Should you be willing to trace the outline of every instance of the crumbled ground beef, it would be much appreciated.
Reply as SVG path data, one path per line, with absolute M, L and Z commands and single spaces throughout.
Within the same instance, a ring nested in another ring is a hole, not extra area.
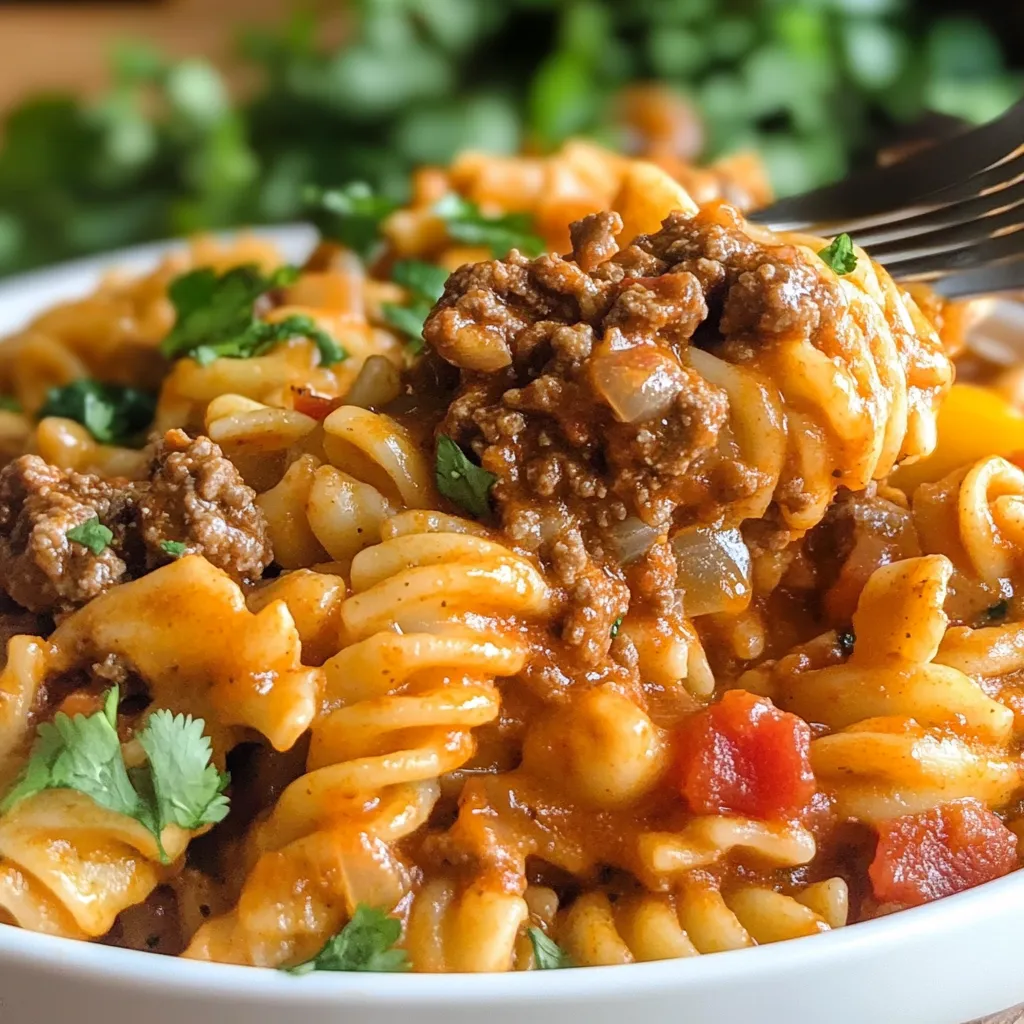
M 187 553 L 199 553 L 240 581 L 258 576 L 273 557 L 262 515 L 254 503 L 255 493 L 244 484 L 232 465 L 208 438 L 190 439 L 183 431 L 171 431 L 155 445 L 149 479 L 137 482 L 77 473 L 49 465 L 37 456 L 25 455 L 0 470 L 0 584 L 15 603 L 36 613 L 64 613 L 80 606 L 115 585 L 137 577 L 174 557 L 161 546 L 168 541 L 185 543 Z M 96 554 L 83 544 L 67 539 L 68 531 L 95 518 L 113 534 L 108 546 Z
M 634 516 L 662 535 L 689 521 L 728 523 L 730 506 L 764 485 L 754 469 L 730 454 L 723 434 L 729 415 L 727 395 L 689 366 L 685 352 L 691 344 L 717 345 L 729 359 L 742 360 L 768 337 L 810 337 L 838 317 L 843 300 L 835 281 L 811 268 L 793 246 L 760 244 L 743 231 L 739 218 L 726 206 L 711 206 L 692 218 L 674 213 L 656 234 L 639 237 L 621 251 L 616 237 L 623 227 L 617 213 L 593 215 L 572 226 L 572 256 L 546 255 L 531 261 L 514 251 L 506 260 L 464 266 L 450 277 L 444 295 L 426 323 L 423 335 L 436 352 L 462 372 L 460 382 L 440 427 L 498 477 L 492 496 L 503 527 L 515 542 L 538 553 L 564 588 L 567 604 L 562 636 L 593 665 L 608 654 L 610 623 L 627 608 L 629 598 L 615 556 L 615 526 Z M 667 600 L 663 581 L 652 603 Z M 663 567 L 649 572 L 650 579 L 665 577 Z

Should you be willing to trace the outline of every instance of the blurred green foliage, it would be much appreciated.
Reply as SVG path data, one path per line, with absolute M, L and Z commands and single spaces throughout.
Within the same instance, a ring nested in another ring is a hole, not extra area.
M 569 134 L 583 132 L 616 143 L 612 100 L 624 83 L 661 78 L 691 97 L 707 119 L 707 157 L 746 146 L 760 149 L 780 192 L 797 191 L 842 174 L 852 156 L 869 151 L 881 128 L 912 118 L 927 107 L 979 121 L 1005 108 L 1021 91 L 1021 76 L 1007 69 L 994 32 L 974 18 L 930 15 L 931 0 L 656 0 L 352 0 L 353 26 L 345 47 L 322 48 L 314 19 L 298 14 L 278 32 L 247 32 L 239 42 L 246 60 L 257 68 L 260 85 L 244 103 L 233 102 L 217 69 L 200 59 L 170 61 L 144 44 L 121 45 L 113 56 L 111 88 L 100 100 L 83 104 L 67 96 L 34 97 L 9 115 L 0 147 L 0 274 L 87 252 L 203 228 L 287 220 L 302 216 L 309 186 L 325 187 L 360 179 L 400 200 L 411 164 L 444 160 L 466 145 L 501 152 L 554 146 Z

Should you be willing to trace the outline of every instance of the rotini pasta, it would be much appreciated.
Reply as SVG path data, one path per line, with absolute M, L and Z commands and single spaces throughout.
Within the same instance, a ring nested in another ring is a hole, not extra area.
M 635 161 L 576 140 L 549 156 L 465 156 L 414 175 L 411 204 L 386 215 L 359 254 L 325 237 L 302 268 L 286 268 L 262 242 L 197 243 L 137 279 L 109 278 L 93 296 L 54 308 L 0 347 L 0 727 L 0 924 L 226 963 L 297 970 L 519 971 L 693 957 L 817 934 L 983 883 L 1018 867 L 1024 716 L 1022 429 L 988 389 L 951 384 L 957 327 L 970 319 L 919 288 L 904 292 L 855 245 L 837 262 L 822 239 L 760 230 L 719 198 L 761 195 L 756 167 L 739 159 L 696 170 L 665 149 Z M 992 442 L 949 425 L 948 407 L 1011 439 Z M 106 736 L 102 757 L 81 738 L 94 726 Z

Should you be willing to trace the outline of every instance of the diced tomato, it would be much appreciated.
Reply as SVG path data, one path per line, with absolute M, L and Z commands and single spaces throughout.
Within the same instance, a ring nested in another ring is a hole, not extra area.
M 295 410 L 321 422 L 341 404 L 339 399 L 317 394 L 305 388 L 293 388 L 293 403 Z
M 767 820 L 794 816 L 808 805 L 816 788 L 809 757 L 811 733 L 807 724 L 797 716 L 777 709 L 768 699 L 739 690 L 728 691 L 719 702 L 685 720 L 678 737 L 680 788 L 693 812 L 701 814 L 735 813 Z
M 1017 836 L 1004 825 L 999 818 L 976 800 L 967 799 L 941 805 L 931 810 L 890 820 L 879 827 L 879 841 L 869 872 L 875 896 L 881 902 L 915 906 L 959 892 L 1002 876 L 1018 867 Z

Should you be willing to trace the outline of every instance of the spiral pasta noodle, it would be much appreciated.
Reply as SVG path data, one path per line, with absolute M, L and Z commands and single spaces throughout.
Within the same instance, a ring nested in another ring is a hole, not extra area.
M 249 916 L 247 906 L 266 907 L 266 894 L 253 892 L 271 873 L 264 865 L 272 862 L 276 888 L 306 865 L 311 847 L 319 849 L 331 835 L 345 836 L 350 844 L 380 847 L 379 861 L 389 866 L 386 906 L 399 902 L 408 884 L 388 846 L 422 825 L 437 796 L 437 779 L 467 763 L 475 749 L 473 730 L 498 716 L 499 700 L 492 678 L 513 675 L 522 668 L 527 654 L 523 641 L 502 624 L 511 617 L 544 618 L 549 602 L 547 586 L 535 568 L 506 549 L 442 519 L 436 531 L 419 529 L 424 517 L 406 514 L 387 521 L 382 542 L 355 555 L 351 568 L 352 593 L 339 609 L 345 647 L 323 665 L 325 682 L 320 713 L 312 729 L 306 774 L 284 791 L 271 814 L 252 837 L 252 853 L 260 855 L 233 914 L 199 930 L 188 955 L 252 963 L 278 963 L 318 948 L 360 901 L 351 891 L 333 891 L 330 872 L 321 872 L 327 890 L 317 894 L 321 913 L 280 914 L 285 923 L 268 937 L 262 909 Z M 317 916 L 316 927 L 308 928 L 309 917 Z M 289 933 L 301 923 L 302 933 Z

